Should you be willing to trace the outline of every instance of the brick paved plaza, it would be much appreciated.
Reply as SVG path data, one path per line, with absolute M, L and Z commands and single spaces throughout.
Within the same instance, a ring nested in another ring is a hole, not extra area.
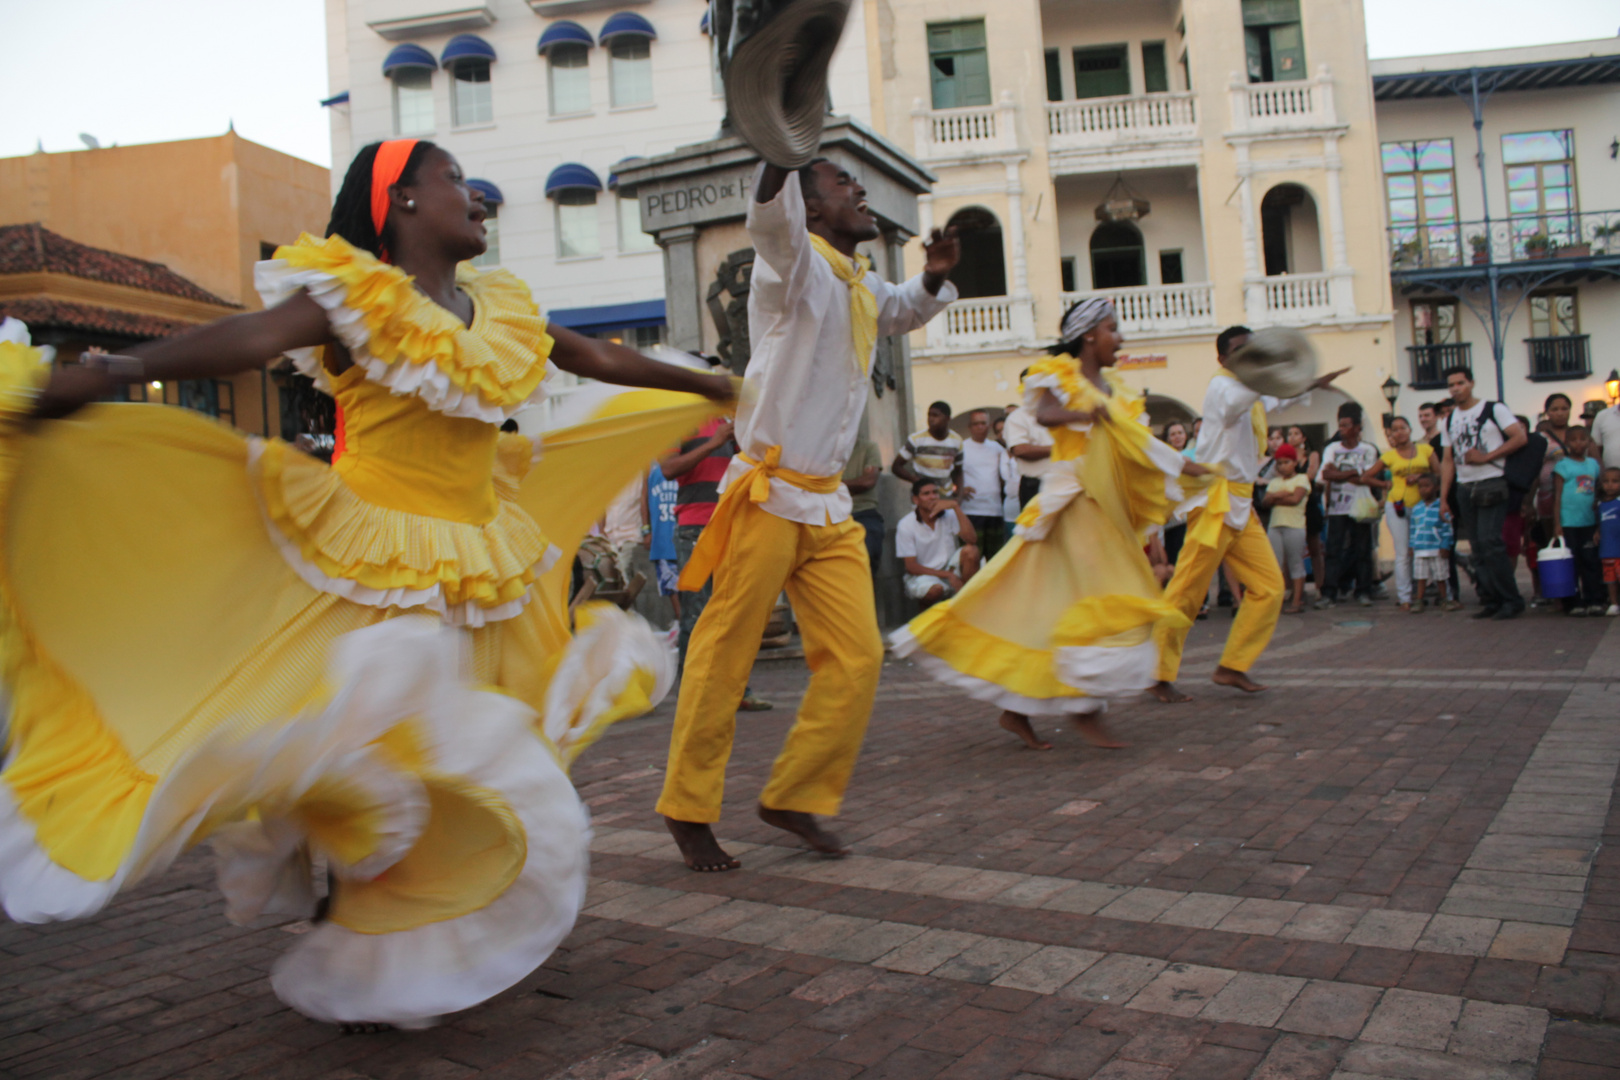
M 905 663 L 890 663 L 841 826 L 857 857 L 826 862 L 794 849 L 750 812 L 806 676 L 801 664 L 762 665 L 754 684 L 779 710 L 741 717 L 723 836 L 745 863 L 740 873 L 700 876 L 683 870 L 653 811 L 673 703 L 612 732 L 580 761 L 575 777 L 598 822 L 591 900 L 573 935 L 544 968 L 507 993 L 430 1031 L 346 1036 L 287 1011 L 270 993 L 265 973 L 302 924 L 249 931 L 227 924 L 202 852 L 88 922 L 40 927 L 0 924 L 0 1076 L 34 1078 L 595 1078 L 1018 1078 L 1348 1080 L 1620 1077 L 1620 858 L 1620 813 L 1609 810 L 1620 748 L 1620 621 L 1531 616 L 1501 625 L 1451 615 L 1401 616 L 1388 604 L 1291 617 L 1257 672 L 1274 690 L 1250 699 L 1186 678 L 1195 706 L 1129 705 L 1112 718 L 1131 748 L 1101 753 L 1061 730 L 1054 753 L 1027 752 L 994 725 L 994 710 L 945 692 Z M 1230 623 L 1223 612 L 1195 627 L 1186 671 L 1206 672 Z

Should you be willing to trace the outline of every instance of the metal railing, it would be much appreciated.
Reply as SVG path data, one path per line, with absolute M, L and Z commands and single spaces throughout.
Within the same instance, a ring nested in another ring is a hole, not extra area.
M 1157 93 L 1153 94 L 1094 98 L 1046 104 L 1048 134 L 1051 138 L 1078 145 L 1099 145 L 1112 143 L 1123 137 L 1194 137 L 1197 131 L 1195 97 L 1192 93 Z
M 1410 386 L 1415 390 L 1444 389 L 1447 383 L 1441 373 L 1453 366 L 1468 366 L 1472 371 L 1471 342 L 1454 342 L 1438 344 L 1407 346 L 1411 368 Z
M 1064 309 L 1073 303 L 1094 297 L 1107 297 L 1114 302 L 1121 331 L 1128 335 L 1212 328 L 1216 325 L 1212 283 L 1193 283 L 1170 285 L 1129 287 L 1110 290 L 1063 293 Z
M 1580 334 L 1566 336 L 1534 337 L 1525 339 L 1529 352 L 1529 378 L 1534 381 L 1553 381 L 1588 377 L 1591 373 L 1590 350 L 1590 335 Z
M 1620 255 L 1620 209 L 1519 215 L 1487 222 L 1482 220 L 1389 226 L 1392 271 L 1401 271 L 1506 264 L 1549 259 L 1567 259 Z

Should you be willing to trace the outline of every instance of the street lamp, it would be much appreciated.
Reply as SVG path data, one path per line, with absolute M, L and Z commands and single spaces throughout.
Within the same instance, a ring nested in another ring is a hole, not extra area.
M 1620 372 L 1612 368 L 1605 382 L 1607 396 L 1611 405 L 1620 402 Z
M 1387 402 L 1390 410 L 1384 414 L 1383 422 L 1386 429 L 1391 425 L 1395 415 L 1394 410 L 1401 388 L 1399 382 L 1391 376 L 1381 384 L 1381 391 Z

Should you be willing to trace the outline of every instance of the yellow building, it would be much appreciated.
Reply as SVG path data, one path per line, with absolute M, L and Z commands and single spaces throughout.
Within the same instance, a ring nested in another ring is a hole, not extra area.
M 209 293 L 250 310 L 262 306 L 252 284 L 254 263 L 304 231 L 322 234 L 331 209 L 329 170 L 228 133 L 212 138 L 0 159 L 0 225 L 34 223 L 78 243 L 161 264 Z M 243 429 L 260 433 L 280 431 L 275 386 L 257 373 L 232 379 L 235 423 Z M 202 321 L 175 315 L 178 322 Z
M 1100 291 L 1116 300 L 1127 341 L 1123 367 L 1133 385 L 1147 391 L 1155 420 L 1197 411 L 1215 366 L 1213 337 L 1228 324 L 1296 326 L 1311 334 L 1326 366 L 1352 368 L 1340 385 L 1374 417 L 1385 408 L 1379 386 L 1396 371 L 1379 159 L 1360 0 L 884 0 L 864 6 L 874 124 L 940 177 L 922 209 L 922 227 L 956 224 L 964 235 L 964 261 L 956 276 L 964 297 L 913 340 L 914 402 L 944 399 L 959 411 L 1014 401 L 1019 372 L 1053 340 L 1067 304 Z M 1330 427 L 1340 397 L 1329 392 L 1272 420 Z

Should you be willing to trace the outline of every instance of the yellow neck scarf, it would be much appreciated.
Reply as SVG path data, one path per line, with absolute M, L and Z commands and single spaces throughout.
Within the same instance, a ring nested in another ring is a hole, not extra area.
M 811 232 L 810 239 L 814 250 L 827 261 L 836 276 L 849 287 L 850 310 L 856 365 L 863 374 L 868 371 L 877 339 L 877 303 L 874 293 L 864 282 L 866 271 L 857 261 L 838 252 L 827 240 Z

